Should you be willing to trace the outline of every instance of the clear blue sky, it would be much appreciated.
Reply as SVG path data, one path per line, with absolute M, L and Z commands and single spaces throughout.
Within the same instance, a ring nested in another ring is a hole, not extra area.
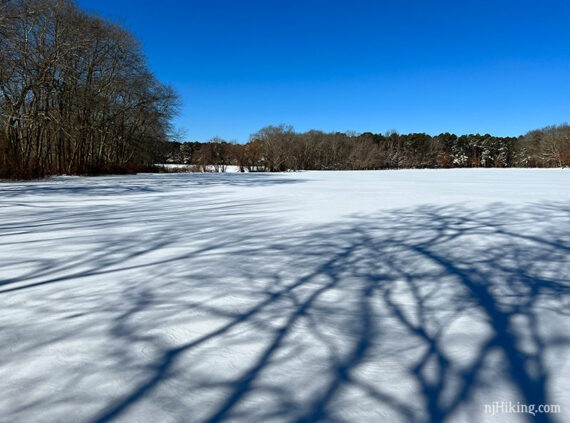
M 80 6 L 123 22 L 143 43 L 152 69 L 162 81 L 172 84 L 182 95 L 184 107 L 175 124 L 187 130 L 187 139 L 203 141 L 215 136 L 230 140 L 247 141 L 249 134 L 269 124 L 288 123 L 301 132 L 312 128 L 330 131 L 383 132 L 394 128 L 402 133 L 419 132 L 491 133 L 502 136 L 522 134 L 531 129 L 570 120 L 570 0 L 499 1 L 421 1 L 393 0 L 383 1 L 205 0 L 201 1 L 165 0 L 78 0 Z

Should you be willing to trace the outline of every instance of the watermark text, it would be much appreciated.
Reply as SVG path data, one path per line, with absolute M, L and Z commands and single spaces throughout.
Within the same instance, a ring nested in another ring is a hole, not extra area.
M 519 402 L 503 401 L 497 401 L 484 405 L 484 413 L 493 416 L 501 414 L 529 414 L 535 417 L 537 414 L 550 413 L 556 414 L 561 412 L 561 406 L 558 404 L 524 404 Z

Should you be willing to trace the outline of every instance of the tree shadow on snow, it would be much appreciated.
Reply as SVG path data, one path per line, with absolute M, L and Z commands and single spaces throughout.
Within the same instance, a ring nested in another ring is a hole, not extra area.
M 187 189 L 193 187 L 224 186 L 247 187 L 255 187 L 299 183 L 303 181 L 292 176 L 286 177 L 282 174 L 260 173 L 251 174 L 245 173 L 181 173 L 179 174 L 150 174 L 86 177 L 56 177 L 34 182 L 8 182 L 0 183 L 0 198 L 10 199 L 30 195 L 46 196 L 59 195 L 90 196 L 110 196 L 153 193 L 168 193 L 174 190 Z
M 29 356 L 79 342 L 78 360 L 62 365 L 49 377 L 66 386 L 53 395 L 42 394 L 38 388 L 49 383 L 39 374 L 26 388 L 38 392 L 17 406 L 17 393 L 0 407 L 13 422 L 33 410 L 47 416 L 64 408 L 77 410 L 91 405 L 82 419 L 95 423 L 109 422 L 142 413 L 142 418 L 208 422 L 296 421 L 467 421 L 483 419 L 483 404 L 493 401 L 519 401 L 523 404 L 553 404 L 561 401 L 560 380 L 569 377 L 565 362 L 570 350 L 569 322 L 570 308 L 570 206 L 566 203 L 507 207 L 497 204 L 482 211 L 456 206 L 429 206 L 354 217 L 344 222 L 315 228 L 276 229 L 266 217 L 252 218 L 247 204 L 217 204 L 210 198 L 191 220 L 168 209 L 163 216 L 132 215 L 128 218 L 149 219 L 146 230 L 97 240 L 82 234 L 84 252 L 70 260 L 36 257 L 6 264 L 21 270 L 0 281 L 0 298 L 11 299 L 6 308 L 28 317 L 16 328 L 5 325 L 0 332 L 5 374 Z M 125 223 L 111 213 L 88 222 L 106 224 L 106 234 Z M 54 239 L 68 235 L 64 221 L 51 226 Z M 558 421 L 555 414 L 520 415 L 538 421 Z M 36 322 L 48 315 L 54 319 L 49 329 Z M 38 337 L 22 339 L 16 334 L 35 330 Z M 102 388 L 112 379 L 120 381 L 111 391 Z M 81 354 L 89 356 L 89 363 L 80 360 Z

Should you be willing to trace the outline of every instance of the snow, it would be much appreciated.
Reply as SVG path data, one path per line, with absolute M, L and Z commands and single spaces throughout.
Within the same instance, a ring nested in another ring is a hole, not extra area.
M 570 174 L 568 170 L 508 169 L 461 169 L 360 172 L 312 172 L 273 174 L 161 174 L 88 178 L 64 177 L 34 182 L 0 184 L 0 422 L 270 422 L 313 421 L 364 422 L 451 421 L 519 422 L 527 417 L 521 414 L 485 415 L 485 403 L 560 404 L 561 414 L 549 414 L 550 421 L 570 422 Z
M 162 167 L 169 170 L 185 170 L 189 171 L 196 170 L 202 170 L 202 166 L 198 165 L 174 164 L 156 164 L 156 166 Z M 240 166 L 235 165 L 231 165 L 223 166 L 224 172 L 221 171 L 222 166 L 218 166 L 216 171 L 216 166 L 212 165 L 206 166 L 206 172 L 235 173 L 240 173 L 241 171 Z M 244 168 L 243 172 L 248 172 L 247 168 Z

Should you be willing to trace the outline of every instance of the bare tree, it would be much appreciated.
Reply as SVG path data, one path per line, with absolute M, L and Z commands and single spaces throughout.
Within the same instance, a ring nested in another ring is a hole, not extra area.
M 80 10 L 72 0 L 12 0 L 1 5 L 0 33 L 0 125 L 3 129 L 3 169 L 9 168 L 18 176 L 35 176 L 60 173 L 91 173 L 148 164 L 153 143 L 167 138 L 170 117 L 177 111 L 178 99 L 173 89 L 160 83 L 149 71 L 139 43 L 132 35 L 116 24 Z

